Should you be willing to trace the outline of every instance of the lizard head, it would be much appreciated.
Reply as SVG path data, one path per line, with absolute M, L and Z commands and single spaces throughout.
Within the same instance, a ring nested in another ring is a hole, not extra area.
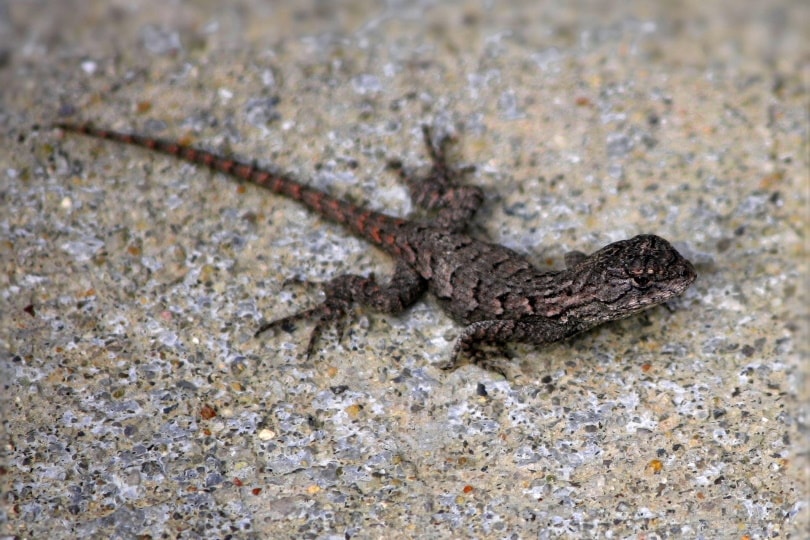
M 630 239 L 612 243 L 583 259 L 573 270 L 583 292 L 587 291 L 600 306 L 598 310 L 606 320 L 620 319 L 666 301 L 681 294 L 698 277 L 692 264 L 673 248 L 669 242 L 655 235 L 640 235 Z

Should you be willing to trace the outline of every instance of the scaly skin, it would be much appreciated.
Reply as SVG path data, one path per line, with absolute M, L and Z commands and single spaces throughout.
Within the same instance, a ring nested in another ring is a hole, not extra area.
M 353 234 L 382 249 L 397 260 L 394 274 L 387 284 L 378 284 L 373 276 L 339 275 L 325 285 L 326 300 L 318 307 L 263 325 L 256 334 L 300 320 L 315 320 L 306 355 L 313 354 L 322 330 L 333 322 L 341 333 L 344 319 L 353 304 L 358 303 L 386 313 L 399 313 L 416 301 L 427 289 L 438 298 L 443 309 L 457 321 L 466 325 L 445 368 L 456 368 L 465 357 L 491 367 L 479 348 L 480 344 L 500 346 L 507 342 L 524 342 L 543 345 L 564 339 L 603 323 L 624 318 L 680 295 L 696 278 L 695 269 L 666 240 L 654 235 L 641 235 L 609 245 L 588 256 L 575 252 L 566 257 L 568 268 L 559 272 L 539 271 L 527 258 L 505 247 L 472 238 L 463 232 L 484 197 L 478 188 L 457 184 L 457 178 L 464 172 L 448 167 L 445 150 L 448 139 L 433 145 L 428 128 L 424 128 L 424 136 L 433 165 L 427 176 L 417 178 L 406 171 L 399 162 L 390 163 L 410 188 L 415 204 L 437 212 L 433 221 L 421 222 L 398 218 L 343 201 L 305 185 L 290 176 L 175 142 L 139 135 L 119 133 L 84 125 L 61 123 L 55 126 L 66 131 L 146 148 L 218 171 L 300 202 L 310 210 L 347 228 Z

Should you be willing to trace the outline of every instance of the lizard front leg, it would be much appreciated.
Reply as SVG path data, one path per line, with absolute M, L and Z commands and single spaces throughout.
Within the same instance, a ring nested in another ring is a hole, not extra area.
M 415 302 L 426 290 L 426 282 L 415 270 L 402 261 L 397 261 L 394 274 L 388 283 L 380 285 L 372 274 L 368 277 L 352 274 L 345 274 L 338 276 L 327 282 L 324 288 L 326 299 L 316 307 L 264 324 L 256 331 L 255 337 L 270 329 L 281 328 L 290 331 L 296 322 L 303 320 L 315 320 L 315 325 L 310 335 L 305 355 L 310 358 L 315 351 L 319 338 L 328 325 L 334 324 L 338 335 L 338 340 L 342 337 L 346 318 L 355 304 L 369 307 L 378 312 L 393 314 L 401 312 Z
M 548 318 L 539 316 L 516 320 L 491 320 L 477 321 L 465 327 L 456 342 L 450 361 L 440 367 L 445 370 L 453 370 L 468 362 L 462 362 L 466 358 L 476 364 L 503 374 L 497 363 L 490 362 L 487 355 L 479 348 L 483 346 L 495 346 L 505 353 L 505 344 L 509 342 L 531 343 L 537 345 L 543 345 L 558 341 L 576 333 L 571 326 L 561 324 Z

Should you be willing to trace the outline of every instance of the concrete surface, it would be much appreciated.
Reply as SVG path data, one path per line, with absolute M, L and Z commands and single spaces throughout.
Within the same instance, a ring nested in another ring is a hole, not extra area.
M 384 538 L 402 537 L 803 538 L 808 530 L 808 92 L 807 3 L 797 2 L 540 3 L 536 2 L 234 2 L 226 12 L 220 2 L 0 2 L 0 360 L 2 368 L 2 536 L 24 538 L 129 537 Z M 341 341 L 330 331 L 313 359 L 302 358 L 310 325 L 254 340 L 256 325 L 316 303 L 319 291 L 291 278 L 324 281 L 341 272 L 389 274 L 392 261 L 295 204 L 146 151 L 65 135 L 46 127 L 60 117 L 181 139 L 283 168 L 324 189 L 402 216 L 412 209 L 406 192 L 384 165 L 390 157 L 425 165 L 418 127 L 425 122 L 458 135 L 455 159 L 478 167 L 467 179 L 488 192 L 472 231 L 532 255 L 540 265 L 559 268 L 568 249 L 592 251 L 611 241 L 650 231 L 669 239 L 698 266 L 699 280 L 674 303 L 546 349 L 518 346 L 509 379 L 470 365 L 448 375 L 434 367 L 448 357 L 459 328 L 428 298 L 398 318 L 359 312 Z

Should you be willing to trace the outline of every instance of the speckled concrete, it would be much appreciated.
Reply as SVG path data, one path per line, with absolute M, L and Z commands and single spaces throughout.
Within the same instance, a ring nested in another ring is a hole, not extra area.
M 224 13 L 217 2 L 75 2 L 0 2 L 0 349 L 3 429 L 1 534 L 20 538 L 131 537 L 385 538 L 409 537 L 803 538 L 810 525 L 808 502 L 808 145 L 807 3 L 629 3 L 541 6 L 536 2 L 366 3 L 240 2 Z M 256 324 L 317 302 L 318 290 L 294 280 L 324 281 L 342 271 L 388 273 L 392 261 L 294 204 L 174 160 L 43 128 L 61 115 L 116 128 L 178 137 L 282 167 L 327 190 L 403 216 L 412 210 L 405 190 L 384 167 L 389 157 L 425 164 L 418 128 L 424 122 L 458 133 L 457 160 L 478 166 L 468 179 L 488 192 L 473 230 L 557 268 L 566 250 L 588 250 L 644 231 L 664 235 L 697 264 L 699 279 L 679 301 L 546 349 L 515 347 L 516 359 L 508 379 L 469 365 L 449 375 L 438 370 L 460 329 L 428 299 L 398 318 L 359 312 L 340 342 L 329 332 L 314 359 L 301 358 L 310 326 L 253 340 Z

